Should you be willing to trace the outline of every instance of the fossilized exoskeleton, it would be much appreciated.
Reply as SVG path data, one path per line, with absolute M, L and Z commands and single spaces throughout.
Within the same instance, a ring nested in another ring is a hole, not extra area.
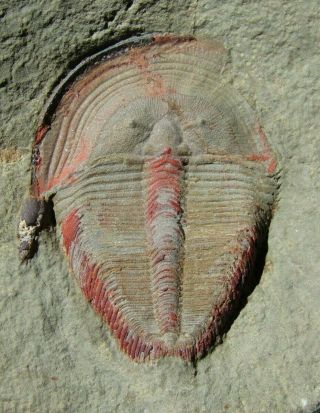
M 22 212 L 19 230 L 21 242 L 20 251 L 22 259 L 30 256 L 46 205 L 52 200 L 63 247 L 74 275 L 87 299 L 109 326 L 123 351 L 136 360 L 151 359 L 166 355 L 176 355 L 188 360 L 202 356 L 222 332 L 223 328 L 239 298 L 247 276 L 254 271 L 259 246 L 266 237 L 276 193 L 276 162 L 263 132 L 250 108 L 236 92 L 224 82 L 220 72 L 225 62 L 225 51 L 219 44 L 187 37 L 158 35 L 134 38 L 102 51 L 80 64 L 55 90 L 44 111 L 34 144 L 30 198 Z

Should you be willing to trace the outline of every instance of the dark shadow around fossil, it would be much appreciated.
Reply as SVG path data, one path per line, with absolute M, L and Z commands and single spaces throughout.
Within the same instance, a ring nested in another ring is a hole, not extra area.
M 222 69 L 226 61 L 226 52 L 220 43 L 170 35 L 148 35 L 130 39 L 100 52 L 82 62 L 58 86 L 44 109 L 35 138 L 32 159 L 32 181 L 28 199 L 22 209 L 19 231 L 21 259 L 29 258 L 34 252 L 39 229 L 56 220 L 61 235 L 62 247 L 69 261 L 71 270 L 86 298 L 107 324 L 124 352 L 137 362 L 172 355 L 191 361 L 205 355 L 228 329 L 258 282 L 262 273 L 267 246 L 268 230 L 274 207 L 278 185 L 278 167 L 265 135 L 254 114 L 246 103 L 223 79 Z M 47 220 L 45 211 L 52 211 L 53 199 L 55 219 Z

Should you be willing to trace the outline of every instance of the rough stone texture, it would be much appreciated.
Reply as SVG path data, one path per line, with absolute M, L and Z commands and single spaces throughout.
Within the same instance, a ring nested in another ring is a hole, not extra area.
M 2 142 L 0 188 L 1 243 L 0 314 L 0 412 L 183 412 L 282 413 L 311 412 L 320 401 L 320 355 L 319 350 L 320 316 L 318 250 L 320 239 L 319 193 L 320 121 L 319 65 L 320 13 L 318 0 L 304 2 L 297 0 L 242 1 L 238 0 L 156 1 L 12 1 L 4 0 L 0 6 L 1 64 L 0 68 L 1 106 L 0 134 Z M 21 199 L 29 182 L 29 150 L 37 122 L 37 117 L 49 92 L 63 74 L 85 55 L 102 45 L 140 31 L 171 31 L 221 39 L 230 51 L 230 81 L 245 96 L 259 116 L 270 141 L 281 156 L 284 171 L 280 199 L 271 225 L 267 261 L 261 280 L 221 345 L 199 363 L 196 370 L 177 359 L 165 359 L 151 365 L 136 365 L 118 351 L 115 343 L 85 300 L 70 276 L 54 233 L 41 234 L 39 254 L 27 266 L 19 263 L 15 240 L 16 218 Z

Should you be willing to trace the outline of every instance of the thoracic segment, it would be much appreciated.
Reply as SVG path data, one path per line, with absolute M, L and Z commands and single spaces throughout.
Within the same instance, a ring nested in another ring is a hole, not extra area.
M 56 211 L 66 211 L 61 226 L 65 250 L 70 260 L 71 266 L 87 299 L 108 324 L 116 337 L 122 350 L 135 360 L 139 361 L 161 357 L 165 355 L 177 355 L 187 360 L 203 355 L 222 331 L 224 319 L 229 315 L 241 292 L 242 283 L 254 262 L 257 243 L 263 233 L 268 217 L 270 198 L 264 198 L 272 189 L 267 180 L 260 180 L 259 190 L 254 187 L 256 169 L 230 163 L 196 163 L 189 157 L 187 168 L 184 161 L 167 150 L 162 155 L 141 159 L 139 166 L 129 164 L 135 177 L 133 181 L 120 179 L 125 163 L 106 165 L 104 170 L 110 172 L 98 176 L 96 186 L 93 181 L 86 182 L 83 193 L 75 187 L 64 189 L 63 202 L 56 196 Z M 104 211 L 104 221 L 94 220 L 95 211 Z M 102 192 L 106 187 L 115 198 L 105 200 Z M 67 198 L 75 200 L 75 193 L 78 197 L 76 209 L 73 204 L 68 206 Z M 266 209 L 260 211 L 255 208 L 255 200 Z M 86 233 L 86 226 L 92 225 L 92 234 Z M 247 214 L 247 209 L 256 214 L 254 218 Z M 88 194 L 88 188 L 94 188 L 94 192 Z M 138 220 L 140 232 L 136 232 Z M 140 170 L 140 180 L 136 177 Z
M 151 270 L 151 282 L 155 316 L 164 342 L 170 347 L 174 345 L 179 333 L 179 304 L 183 254 L 184 233 L 181 221 L 183 212 L 181 203 L 182 199 L 183 166 L 180 159 L 172 155 L 171 149 L 166 149 L 161 156 L 153 158 L 145 163 L 146 189 L 146 228 Z

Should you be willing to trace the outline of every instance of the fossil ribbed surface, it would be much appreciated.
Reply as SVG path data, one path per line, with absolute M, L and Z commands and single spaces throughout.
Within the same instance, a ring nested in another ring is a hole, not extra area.
M 226 84 L 221 73 L 226 62 L 224 50 L 218 43 L 201 41 L 189 37 L 147 36 L 140 40 L 134 39 L 99 53 L 78 66 L 59 87 L 45 109 L 43 121 L 35 138 L 32 195 L 39 199 L 53 199 L 57 224 L 61 230 L 63 248 L 69 260 L 71 269 L 85 296 L 110 327 L 122 350 L 135 360 L 141 361 L 168 355 L 176 355 L 188 360 L 202 356 L 223 331 L 224 325 L 240 295 L 247 276 L 254 271 L 255 260 L 260 243 L 266 236 L 274 201 L 276 185 L 276 164 L 263 132 L 251 110 L 241 97 Z

